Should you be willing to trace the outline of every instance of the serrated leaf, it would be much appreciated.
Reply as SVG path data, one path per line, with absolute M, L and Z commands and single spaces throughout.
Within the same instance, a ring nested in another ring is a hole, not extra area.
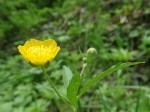
M 78 97 L 77 98 L 78 94 L 79 88 L 81 81 L 80 75 L 79 74 L 75 74 L 72 78 L 67 89 L 67 97 L 71 103 L 75 108 L 77 107 Z
M 71 80 L 73 76 L 73 74 L 69 67 L 65 66 L 63 66 L 63 72 L 64 70 L 63 74 L 63 78 L 64 86 L 67 88 L 69 84 L 69 83 Z
M 116 71 L 125 67 L 127 67 L 133 65 L 140 64 L 141 63 L 145 63 L 143 62 L 127 62 L 125 63 L 119 63 L 113 66 L 107 70 L 102 73 L 101 73 L 92 79 L 84 85 L 82 89 L 81 89 L 79 93 L 79 97 L 88 89 L 94 84 L 105 77 Z

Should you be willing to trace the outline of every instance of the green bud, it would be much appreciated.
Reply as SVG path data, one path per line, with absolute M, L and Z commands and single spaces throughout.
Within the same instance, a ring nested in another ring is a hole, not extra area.
M 85 56 L 83 59 L 84 64 L 85 63 L 87 63 L 87 58 Z
M 90 47 L 87 51 L 87 55 L 93 55 L 93 56 L 97 54 L 97 50 L 96 49 L 91 47 L 91 49 Z
M 97 50 L 96 49 L 91 47 L 91 49 L 90 47 L 87 51 L 87 56 L 86 57 L 88 62 L 92 61 L 92 59 L 96 56 L 97 52 Z
M 83 67 L 86 67 L 87 66 L 86 62 L 84 65 L 83 63 Z

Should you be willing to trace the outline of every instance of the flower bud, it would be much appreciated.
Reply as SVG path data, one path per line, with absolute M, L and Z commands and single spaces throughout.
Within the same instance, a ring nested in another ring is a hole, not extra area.
M 85 63 L 87 63 L 87 58 L 85 56 L 83 59 L 84 64 Z
M 86 67 L 87 66 L 86 62 L 84 65 L 83 63 L 83 67 Z
M 91 49 L 90 47 L 87 51 L 87 55 L 96 55 L 97 54 L 97 50 L 96 49 L 91 47 Z
M 96 56 L 97 52 L 97 50 L 96 49 L 91 47 L 91 49 L 90 47 L 87 51 L 87 55 L 86 58 L 87 58 L 87 62 L 93 61 L 91 60 Z

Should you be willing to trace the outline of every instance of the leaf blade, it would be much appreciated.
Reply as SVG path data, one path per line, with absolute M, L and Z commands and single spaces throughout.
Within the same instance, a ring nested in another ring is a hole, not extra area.
M 125 67 L 127 67 L 133 65 L 140 64 L 141 63 L 145 63 L 143 62 L 128 62 L 124 63 L 119 63 L 111 67 L 107 70 L 102 73 L 101 73 L 95 77 L 85 84 L 86 85 L 82 88 L 81 89 L 78 96 L 80 97 L 83 93 L 95 83 L 107 76 L 116 71 Z
M 67 97 L 72 104 L 75 108 L 77 107 L 78 97 L 77 98 L 78 94 L 79 88 L 80 87 L 81 79 L 79 74 L 75 74 L 72 78 L 67 89 Z
M 69 84 L 69 83 L 71 80 L 73 76 L 73 74 L 69 67 L 65 66 L 63 66 L 63 82 L 65 87 L 67 88 Z

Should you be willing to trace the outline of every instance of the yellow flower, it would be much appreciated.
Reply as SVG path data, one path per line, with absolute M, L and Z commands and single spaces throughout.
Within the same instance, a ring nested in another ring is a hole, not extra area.
M 28 41 L 23 45 L 24 46 L 20 45 L 18 47 L 19 51 L 26 61 L 32 64 L 37 66 L 41 66 L 47 63 L 47 62 L 51 62 L 55 57 L 60 49 L 60 48 L 55 41 L 56 40 L 50 39 L 42 41 L 36 40 L 37 39 L 32 39 Z

